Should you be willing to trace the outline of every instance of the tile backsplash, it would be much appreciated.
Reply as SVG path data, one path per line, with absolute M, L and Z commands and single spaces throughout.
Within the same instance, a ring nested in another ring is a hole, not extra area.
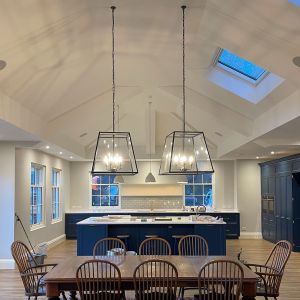
M 148 196 L 142 197 L 144 196 L 137 197 L 123 196 L 121 199 L 121 208 L 124 209 L 181 209 L 183 206 L 183 198 L 180 196 L 170 196 L 166 197 L 166 196 L 162 197 L 154 196 Z

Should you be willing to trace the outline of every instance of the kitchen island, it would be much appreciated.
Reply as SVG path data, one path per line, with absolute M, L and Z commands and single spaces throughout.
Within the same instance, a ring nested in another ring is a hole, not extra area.
M 226 246 L 225 227 L 226 223 L 222 220 L 217 220 L 206 217 L 195 221 L 195 217 L 190 216 L 186 217 L 178 217 L 170 216 L 148 218 L 150 216 L 141 217 L 123 216 L 117 217 L 118 216 L 95 217 L 91 217 L 77 223 L 77 255 L 82 256 L 87 256 L 92 255 L 92 250 L 96 242 L 101 239 L 107 237 L 114 237 L 127 234 L 130 236 L 127 242 L 127 250 L 137 251 L 140 244 L 145 238 L 146 235 L 156 235 L 165 239 L 170 243 L 173 250 L 174 248 L 175 239 L 171 236 L 176 235 L 184 235 L 195 234 L 200 235 L 207 240 L 209 248 L 209 255 L 226 255 Z

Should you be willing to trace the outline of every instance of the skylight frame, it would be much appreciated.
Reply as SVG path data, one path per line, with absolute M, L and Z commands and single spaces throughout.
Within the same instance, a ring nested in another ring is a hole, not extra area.
M 231 74 L 232 75 L 248 82 L 255 86 L 257 86 L 264 79 L 270 74 L 270 72 L 264 69 L 265 71 L 256 80 L 255 78 L 250 76 L 235 68 L 230 66 L 223 63 L 219 60 L 222 53 L 225 50 L 231 53 L 231 52 L 225 49 L 219 48 L 218 47 L 217 53 L 213 62 L 214 66 Z M 263 69 L 262 67 L 258 66 L 259 67 Z M 242 57 L 239 58 L 243 59 Z M 232 53 L 232 54 L 236 55 L 233 53 Z

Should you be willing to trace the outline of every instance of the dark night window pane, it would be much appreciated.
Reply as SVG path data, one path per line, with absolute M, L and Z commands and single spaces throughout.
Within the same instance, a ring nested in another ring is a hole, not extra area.
M 194 175 L 194 183 L 202 183 L 202 175 Z
M 110 178 L 109 180 L 109 175 L 105 175 L 101 176 L 101 183 L 104 184 L 109 184 Z
M 118 196 L 111 196 L 110 199 L 110 206 L 118 206 Z
M 203 183 L 212 183 L 212 174 L 204 174 L 203 177 Z
M 102 206 L 109 206 L 109 197 L 107 196 L 102 196 L 100 197 L 101 205 Z
M 195 185 L 194 188 L 194 195 L 203 195 L 203 186 L 201 185 Z
M 98 196 L 92 196 L 92 206 L 100 206 L 100 197 Z
M 193 195 L 193 185 L 185 185 L 185 195 Z
M 187 178 L 188 183 L 193 183 L 193 175 L 188 175 L 186 176 Z
M 194 206 L 194 198 L 192 197 L 185 197 L 185 206 Z
M 195 199 L 195 205 L 200 206 L 198 205 L 203 205 L 203 196 L 196 196 Z

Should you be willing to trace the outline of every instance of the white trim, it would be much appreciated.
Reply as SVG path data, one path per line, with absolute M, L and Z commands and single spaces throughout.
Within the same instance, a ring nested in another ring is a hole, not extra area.
M 13 259 L 0 259 L 0 270 L 7 269 L 15 269 L 15 263 Z
M 260 232 L 241 232 L 240 239 L 262 239 L 262 233 Z
M 66 235 L 64 234 L 62 235 L 57 237 L 47 242 L 48 247 L 49 249 L 54 247 L 63 242 L 66 240 Z

